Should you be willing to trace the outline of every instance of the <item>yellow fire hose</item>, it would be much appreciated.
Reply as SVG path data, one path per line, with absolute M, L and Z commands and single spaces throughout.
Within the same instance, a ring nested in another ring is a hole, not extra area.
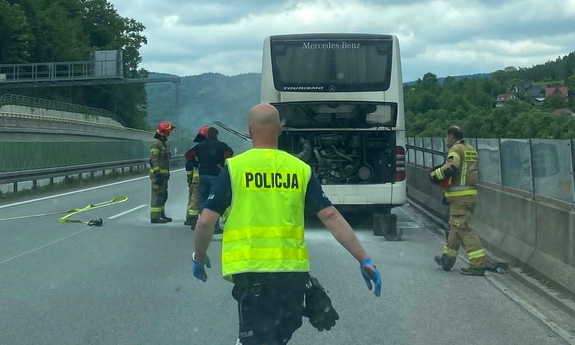
M 70 219 L 70 217 L 74 216 L 80 213 L 96 209 L 113 205 L 127 201 L 129 197 L 123 196 L 117 196 L 110 200 L 94 204 L 90 204 L 82 208 L 75 208 L 67 211 L 63 211 L 31 215 L 20 216 L 4 218 L 0 218 L 0 221 L 6 221 L 39 217 L 61 214 L 65 214 L 64 216 L 58 219 L 58 223 L 83 223 L 89 226 L 102 226 L 103 222 L 101 218 L 87 221 L 76 219 Z

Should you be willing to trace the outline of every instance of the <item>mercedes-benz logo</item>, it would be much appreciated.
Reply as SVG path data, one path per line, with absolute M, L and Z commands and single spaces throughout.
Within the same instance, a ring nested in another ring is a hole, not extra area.
M 335 86 L 331 85 L 330 87 L 329 85 L 329 90 L 330 92 L 334 92 L 336 90 Z

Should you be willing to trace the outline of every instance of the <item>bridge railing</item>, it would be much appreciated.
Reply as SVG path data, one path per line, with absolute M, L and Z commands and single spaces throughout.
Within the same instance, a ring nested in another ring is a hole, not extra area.
M 479 179 L 481 183 L 516 192 L 535 199 L 544 199 L 559 203 L 575 206 L 575 187 L 574 172 L 575 152 L 573 148 L 575 140 L 541 139 L 472 138 L 465 139 L 477 149 L 479 157 Z M 434 137 L 407 137 L 407 157 L 408 163 L 428 168 L 430 169 L 444 162 L 447 150 L 446 139 Z
M 126 124 L 114 113 L 107 110 L 85 106 L 75 104 L 43 99 L 8 93 L 0 96 L 0 106 L 7 105 L 14 105 L 54 110 L 75 113 L 104 117 L 109 118 L 124 125 Z

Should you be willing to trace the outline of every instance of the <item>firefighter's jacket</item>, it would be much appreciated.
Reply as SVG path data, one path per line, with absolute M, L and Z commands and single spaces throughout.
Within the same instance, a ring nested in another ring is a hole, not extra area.
M 169 164 L 171 155 L 166 144 L 167 138 L 156 134 L 151 144 L 150 149 L 150 158 L 149 162 L 150 166 L 150 174 L 153 175 L 160 174 L 169 176 Z
M 462 139 L 452 144 L 449 149 L 446 162 L 440 167 L 435 170 L 434 173 L 438 180 L 449 179 L 449 187 L 443 191 L 446 198 L 471 195 L 477 195 L 478 171 L 478 155 L 476 149 L 472 146 L 468 144 Z

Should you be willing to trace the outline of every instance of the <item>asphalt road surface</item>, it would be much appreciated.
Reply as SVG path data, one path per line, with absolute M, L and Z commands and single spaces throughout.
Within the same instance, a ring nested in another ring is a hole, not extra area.
M 170 182 L 167 214 L 175 219 L 170 224 L 149 224 L 150 181 L 146 177 L 38 200 L 0 206 L 0 218 L 62 211 L 104 201 L 120 195 L 129 196 L 128 202 L 79 214 L 75 219 L 103 218 L 103 227 L 90 227 L 81 223 L 57 223 L 58 215 L 4 221 L 0 221 L 0 345 L 47 344 L 171 344 L 218 345 L 235 344 L 237 337 L 237 320 L 236 305 L 230 294 L 232 285 L 221 278 L 220 259 L 221 235 L 215 235 L 209 251 L 212 261 L 206 284 L 192 277 L 190 255 L 193 250 L 193 232 L 183 224 L 187 197 L 187 188 L 184 171 L 173 172 Z M 357 228 L 356 233 L 380 270 L 383 279 L 382 296 L 377 298 L 367 288 L 359 272 L 357 263 L 336 241 L 324 227 L 308 227 L 306 235 L 310 251 L 313 273 L 327 289 L 340 316 L 338 323 L 331 331 L 318 332 L 304 319 L 304 326 L 297 331 L 289 344 L 423 344 L 568 344 L 565 340 L 501 291 L 485 277 L 466 277 L 457 272 L 466 264 L 459 261 L 453 271 L 445 272 L 433 262 L 433 256 L 441 252 L 441 243 L 414 218 L 409 206 L 394 211 L 399 215 L 398 225 L 404 227 L 403 241 L 391 242 L 373 235 L 371 229 Z

